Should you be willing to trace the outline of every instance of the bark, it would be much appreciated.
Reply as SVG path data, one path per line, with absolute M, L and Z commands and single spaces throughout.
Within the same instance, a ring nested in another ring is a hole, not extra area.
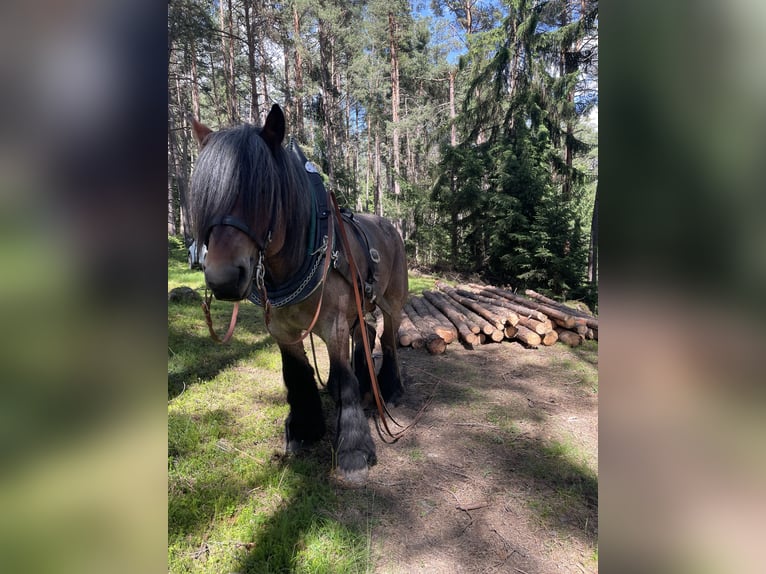
M 296 91 L 295 101 L 295 126 L 294 130 L 299 140 L 304 142 L 303 111 L 303 82 L 302 59 L 302 50 L 300 28 L 300 19 L 297 11 L 297 7 L 293 4 L 293 22 L 294 44 L 295 48 L 294 61 L 295 93 Z
M 193 40 L 190 45 L 190 52 L 189 56 L 190 60 L 191 84 L 192 108 L 192 112 L 195 118 L 199 120 L 200 116 L 199 87 L 197 64 L 196 46 Z
M 378 126 L 376 121 L 375 140 L 374 168 L 374 208 L 375 212 L 378 216 L 383 217 L 383 207 L 381 199 L 381 147 L 379 126 Z
M 458 331 L 454 324 L 436 307 L 423 296 L 420 300 L 430 315 L 436 318 L 439 323 L 448 327 L 452 332 L 452 339 L 453 341 L 458 338 Z
M 597 283 L 598 277 L 598 184 L 597 182 L 591 224 L 591 228 L 588 263 L 588 280 L 592 283 Z
M 458 330 L 460 338 L 468 345 L 473 345 L 479 343 L 479 338 L 470 329 L 467 325 L 465 319 L 441 296 L 435 292 L 429 291 L 424 291 L 423 296 L 448 317 Z
M 460 316 L 471 331 L 473 333 L 477 335 L 483 332 L 482 331 L 481 325 L 478 320 L 479 318 L 474 314 L 447 295 L 438 291 L 434 291 L 433 294 L 441 299 L 445 304 L 451 308 Z
M 544 322 L 521 316 L 523 317 L 519 317 L 519 324 L 531 330 L 540 335 L 544 335 L 553 329 L 553 328 L 549 320 Z
M 406 305 L 409 305 L 418 316 L 423 324 L 423 330 L 429 330 L 443 338 L 447 344 L 451 343 L 457 336 L 457 331 L 449 321 L 445 325 L 436 317 L 432 315 L 424 304 L 422 299 L 418 297 L 411 297 Z M 408 308 L 408 312 L 414 323 L 414 318 Z
M 457 72 L 455 68 L 449 71 L 449 100 L 450 114 L 451 130 L 450 143 L 453 148 L 457 145 L 457 128 L 455 120 L 456 120 L 455 91 L 455 77 Z
M 563 326 L 568 329 L 574 328 L 575 324 L 574 318 L 569 314 L 547 305 L 531 300 L 519 295 L 510 292 L 506 290 L 493 287 L 487 287 L 486 289 L 511 301 L 534 311 L 537 311 L 546 315 L 552 319 L 557 319 L 561 321 Z
M 415 326 L 405 311 L 403 311 L 402 314 L 400 326 L 398 332 L 398 338 L 400 346 L 412 346 L 412 348 L 417 349 L 422 348 L 424 343 L 423 338 L 419 330 Z
M 505 321 L 480 305 L 474 300 L 464 297 L 457 293 L 455 289 L 441 282 L 437 282 L 436 286 L 451 297 L 461 305 L 477 315 L 481 318 L 494 329 L 503 329 Z M 492 328 L 488 331 L 483 328 L 482 331 L 489 335 L 492 333 Z
M 528 288 L 525 292 L 526 295 L 542 303 L 549 305 L 575 317 L 576 321 L 579 318 L 583 318 L 589 327 L 597 329 L 598 327 L 598 319 L 578 309 L 568 306 L 563 303 L 555 301 Z
M 505 323 L 509 323 L 515 326 L 519 321 L 519 315 L 510 309 L 501 305 L 501 301 L 497 298 L 486 297 L 466 289 L 456 288 L 456 293 L 462 296 L 472 299 L 476 301 L 489 311 L 493 313 Z
M 400 87 L 397 28 L 397 22 L 393 12 L 389 11 L 388 15 L 389 27 L 389 35 L 391 62 L 391 87 L 392 91 L 391 98 L 393 131 L 392 129 L 393 167 L 393 191 L 395 196 L 400 195 L 400 146 L 399 125 Z
M 250 8 L 251 0 L 247 0 L 243 2 L 246 33 L 248 64 L 248 72 L 250 84 L 250 91 L 251 93 L 248 122 L 252 123 L 256 121 L 260 121 L 260 112 L 258 98 L 256 65 L 255 61 L 256 49 L 256 42 L 254 28 L 254 23 L 251 19 L 251 15 Z
M 479 294 L 495 300 L 497 305 L 511 309 L 520 316 L 523 316 L 535 319 L 539 321 L 544 321 L 549 318 L 544 313 L 534 310 L 527 306 L 521 305 L 503 297 L 494 291 L 496 288 L 488 286 L 472 286 L 476 291 Z

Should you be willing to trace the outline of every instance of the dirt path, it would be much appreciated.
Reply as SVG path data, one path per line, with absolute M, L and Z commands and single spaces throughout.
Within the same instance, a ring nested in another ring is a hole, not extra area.
M 517 572 L 523 574 L 597 571 L 597 349 L 595 345 L 571 349 L 560 344 L 532 350 L 507 342 L 467 350 L 454 343 L 443 356 L 431 356 L 421 350 L 401 349 L 401 361 L 407 387 L 406 398 L 393 415 L 407 424 L 432 392 L 435 399 L 413 433 L 389 447 L 377 439 L 379 460 L 366 491 L 346 494 L 348 503 L 339 520 L 364 524 L 372 536 L 374 572 L 384 574 Z

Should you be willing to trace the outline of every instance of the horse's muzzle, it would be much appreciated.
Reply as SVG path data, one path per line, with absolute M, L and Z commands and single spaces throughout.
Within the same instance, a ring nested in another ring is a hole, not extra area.
M 222 267 L 205 267 L 205 278 L 207 285 L 218 300 L 231 301 L 238 301 L 244 299 L 250 294 L 252 287 L 252 273 L 249 267 L 241 265 L 233 265 Z

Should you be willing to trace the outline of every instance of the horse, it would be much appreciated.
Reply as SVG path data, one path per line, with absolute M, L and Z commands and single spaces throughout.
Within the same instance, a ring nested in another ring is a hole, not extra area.
M 384 402 L 396 405 L 404 392 L 397 355 L 397 333 L 408 292 L 407 265 L 402 237 L 390 221 L 376 215 L 356 213 L 338 217 L 317 192 L 317 170 L 294 144 L 284 147 L 286 120 L 280 107 L 274 103 L 262 127 L 245 124 L 215 132 L 192 117 L 192 129 L 201 150 L 191 178 L 188 206 L 196 245 L 208 248 L 203 265 L 205 283 L 216 299 L 230 301 L 249 299 L 264 307 L 268 330 L 278 345 L 281 354 L 283 379 L 290 409 L 285 422 L 285 452 L 298 453 L 319 441 L 327 431 L 317 384 L 301 339 L 310 328 L 326 343 L 330 366 L 327 388 L 337 405 L 337 416 L 334 446 L 337 457 L 337 477 L 351 486 L 363 485 L 378 458 L 362 402 L 371 389 L 360 329 L 366 328 L 369 336 L 375 331 L 358 317 L 353 282 L 364 292 L 364 310 L 381 309 L 384 327 L 380 340 L 383 356 L 378 375 L 380 393 Z M 359 270 L 355 278 L 348 270 L 351 257 Z M 344 231 L 350 253 L 337 240 Z M 327 230 L 320 239 L 317 230 Z

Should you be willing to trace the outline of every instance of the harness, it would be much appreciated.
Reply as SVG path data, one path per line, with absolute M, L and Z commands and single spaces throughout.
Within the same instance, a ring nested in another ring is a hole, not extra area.
M 322 274 L 318 272 L 328 251 L 332 253 L 333 264 L 337 263 L 338 253 L 335 249 L 334 234 L 328 233 L 331 219 L 331 210 L 328 200 L 329 196 L 316 166 L 306 158 L 295 141 L 291 139 L 287 149 L 294 154 L 306 170 L 310 184 L 313 207 L 311 217 L 306 256 L 300 268 L 284 283 L 280 285 L 271 284 L 265 277 L 262 260 L 256 270 L 254 281 L 262 281 L 271 307 L 278 308 L 299 303 L 311 296 L 321 283 Z M 257 288 L 252 290 L 248 299 L 260 307 L 265 305 L 262 294 L 263 289 Z M 328 246 L 328 236 L 333 243 Z
M 291 138 L 287 150 L 295 155 L 306 171 L 310 184 L 313 208 L 311 212 L 311 218 L 306 255 L 300 268 L 283 284 L 275 285 L 266 278 L 262 257 L 264 248 L 249 228 L 234 217 L 226 216 L 214 223 L 218 225 L 229 225 L 241 230 L 257 242 L 261 253 L 254 275 L 256 286 L 247 299 L 261 307 L 265 307 L 264 293 L 268 294 L 269 307 L 278 308 L 299 303 L 310 297 L 321 285 L 323 277 L 320 269 L 328 253 L 331 253 L 333 267 L 350 282 L 354 281 L 349 263 L 350 253 L 341 258 L 339 251 L 335 249 L 338 223 L 332 216 L 332 207 L 329 202 L 329 196 L 317 167 L 307 159 L 295 140 Z M 376 297 L 374 286 L 377 280 L 377 265 L 380 260 L 379 252 L 370 245 L 367 235 L 354 218 L 354 212 L 343 207 L 340 211 L 342 221 L 349 223 L 359 243 L 364 246 L 368 272 L 366 278 L 360 279 L 365 297 L 371 304 L 375 303 Z M 330 223 L 336 226 L 334 234 L 329 230 Z

